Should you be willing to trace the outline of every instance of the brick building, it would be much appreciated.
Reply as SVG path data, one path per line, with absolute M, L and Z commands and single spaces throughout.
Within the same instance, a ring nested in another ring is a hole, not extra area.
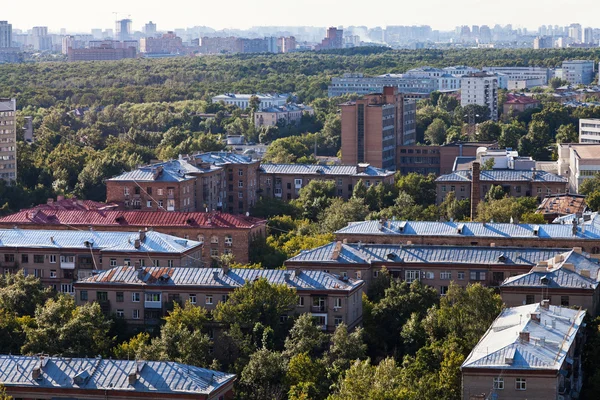
M 427 245 L 346 243 L 338 241 L 310 250 L 303 251 L 298 255 L 287 260 L 284 265 L 288 268 L 323 271 L 351 278 L 364 280 L 369 284 L 384 266 L 394 277 L 410 282 L 417 280 L 434 288 L 443 295 L 452 281 L 462 286 L 477 282 L 487 286 L 497 287 L 508 277 L 525 273 L 538 263 L 565 252 L 565 249 L 547 248 L 488 247 L 466 246 L 435 246 Z
M 226 301 L 229 294 L 246 283 L 263 277 L 273 284 L 283 284 L 296 290 L 299 297 L 296 308 L 290 311 L 290 315 L 306 313 L 311 313 L 325 330 L 332 331 L 343 322 L 351 329 L 362 322 L 362 295 L 364 282 L 360 280 L 340 279 L 333 275 L 319 271 L 242 269 L 216 268 L 155 268 L 117 267 L 110 270 L 77 282 L 75 286 L 77 304 L 98 301 L 108 311 L 123 317 L 129 324 L 150 326 L 158 324 L 168 309 L 168 303 L 174 301 L 182 303 L 188 302 L 213 310 L 219 302 Z
M 314 111 L 312 107 L 306 106 L 302 104 L 297 104 L 289 103 L 282 106 L 265 107 L 254 113 L 254 121 L 255 127 L 268 126 L 276 126 L 280 123 L 284 123 L 286 125 L 296 125 L 300 123 L 303 115 L 314 115 Z
M 31 400 L 36 399 L 76 399 L 103 400 L 139 399 L 154 400 L 173 399 L 216 400 L 232 400 L 235 375 L 168 361 L 119 360 L 96 358 L 51 357 L 43 355 L 30 356 L 10 355 L 0 355 L 0 382 L 6 390 L 6 394 L 15 399 Z
M 249 263 L 249 252 L 254 240 L 266 236 L 266 221 L 250 217 L 214 212 L 209 213 L 193 212 L 173 212 L 155 211 L 151 212 L 133 211 L 102 210 L 94 209 L 90 210 L 46 208 L 42 207 L 25 210 L 0 218 L 0 228 L 71 230 L 86 230 L 90 228 L 103 231 L 119 231 L 124 232 L 152 230 L 173 236 L 197 241 L 203 244 L 201 258 L 203 266 L 210 266 L 221 254 L 233 254 L 235 262 L 244 264 Z
M 259 171 L 260 179 L 260 196 L 289 200 L 298 198 L 300 189 L 307 185 L 312 180 L 330 180 L 335 182 L 337 195 L 346 199 L 351 197 L 355 186 L 360 179 L 368 186 L 383 183 L 394 183 L 394 172 L 388 171 L 373 167 L 367 164 L 360 164 L 356 166 L 346 165 L 333 166 L 327 165 L 293 164 L 262 164 Z
M 172 32 L 168 32 L 160 37 L 149 37 L 140 39 L 140 52 L 150 54 L 181 54 L 186 53 L 183 44 L 182 39 Z
M 68 48 L 68 61 L 108 61 L 126 59 L 136 58 L 137 54 L 137 50 L 134 46 L 128 47 L 116 47 L 110 43 L 104 43 L 97 46 L 88 48 Z
M 15 273 L 22 270 L 25 275 L 33 275 L 41 279 L 43 284 L 60 292 L 73 293 L 73 284 L 76 280 L 91 276 L 94 271 L 103 270 L 119 265 L 132 265 L 137 262 L 141 265 L 149 265 L 169 267 L 191 267 L 201 265 L 202 247 L 201 243 L 151 231 L 129 232 L 103 232 L 91 230 L 51 230 L 1 229 L 0 234 L 2 238 L 0 245 L 1 273 Z
M 504 118 L 513 117 L 527 110 L 537 108 L 541 106 L 541 102 L 533 97 L 524 95 L 525 94 L 508 93 L 507 98 L 503 105 L 503 114 Z
M 569 399 L 578 398 L 582 383 L 581 355 L 585 338 L 583 327 L 584 311 L 550 305 L 545 302 L 504 309 L 466 359 L 461 367 L 463 400 L 486 399 L 510 400 L 557 399 Z
M 587 208 L 585 200 L 585 196 L 566 193 L 561 194 L 549 195 L 544 198 L 535 213 L 543 214 L 545 220 L 551 223 L 557 218 L 564 217 L 573 214 L 583 215 Z

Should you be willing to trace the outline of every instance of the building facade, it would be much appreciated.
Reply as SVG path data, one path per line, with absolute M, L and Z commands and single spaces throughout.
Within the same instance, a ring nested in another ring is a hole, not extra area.
M 562 78 L 571 84 L 576 85 L 582 84 L 587 85 L 591 84 L 595 76 L 595 62 L 591 60 L 568 60 L 562 62 Z
M 489 114 L 486 118 L 496 121 L 498 118 L 498 77 L 485 73 L 472 73 L 462 78 L 461 85 L 461 106 L 465 107 L 472 104 L 489 107 Z
M 172 32 L 168 32 L 157 38 L 154 37 L 140 38 L 140 53 L 157 54 L 181 54 L 185 53 L 182 39 Z
M 540 101 L 529 96 L 510 93 L 508 93 L 506 100 L 503 106 L 503 115 L 506 117 L 512 117 L 525 111 L 531 109 L 540 107 L 541 104 Z
M 322 40 L 321 44 L 316 47 L 316 50 L 322 50 L 339 49 L 343 48 L 344 43 L 343 36 L 343 29 L 338 29 L 334 27 L 329 27 L 326 32 L 326 37 Z
M 579 143 L 589 143 L 600 144 L 600 119 L 579 119 Z
M 314 111 L 312 107 L 306 106 L 302 104 L 297 104 L 289 103 L 282 106 L 266 107 L 254 113 L 254 121 L 255 127 L 268 126 L 276 126 L 280 123 L 287 125 L 296 125 L 300 122 L 303 115 L 314 115 Z
M 600 144 L 590 143 L 583 143 L 579 144 L 558 144 L 558 173 L 567 179 L 569 184 L 569 192 L 574 193 L 579 193 L 579 188 L 582 182 L 586 179 L 593 178 L 600 170 Z M 585 127 L 587 129 L 594 129 Z
M 109 312 L 122 316 L 129 324 L 136 325 L 150 326 L 158 324 L 167 311 L 169 302 L 190 303 L 214 310 L 218 303 L 225 301 L 234 290 L 250 282 L 263 278 L 272 284 L 282 284 L 294 289 L 298 295 L 297 308 L 290 310 L 289 315 L 309 313 L 315 317 L 323 330 L 333 331 L 337 325 L 344 323 L 351 329 L 362 322 L 362 295 L 364 283 L 362 280 L 340 279 L 334 275 L 318 271 L 245 269 L 213 268 L 153 268 L 117 267 L 108 271 L 77 282 L 75 286 L 77 304 L 84 304 L 88 302 L 98 302 Z
M 243 110 L 250 107 L 250 101 L 253 96 L 259 99 L 259 111 L 265 108 L 278 107 L 282 107 L 286 105 L 288 97 L 287 95 L 277 94 L 241 94 L 228 93 L 212 97 L 212 103 L 218 103 L 222 102 L 228 105 L 233 105 L 238 107 Z
M 12 24 L 9 24 L 8 21 L 0 21 L 0 48 L 11 48 L 12 46 Z
M 137 52 L 136 48 L 132 46 L 128 47 L 123 47 L 115 45 L 112 41 L 105 41 L 99 44 L 94 44 L 93 47 L 90 41 L 90 48 L 68 48 L 68 61 L 110 61 L 135 58 L 137 56 Z
M 16 132 L 17 128 L 16 123 L 16 99 L 4 99 L 0 98 L 0 178 L 10 184 L 17 179 L 17 153 Z

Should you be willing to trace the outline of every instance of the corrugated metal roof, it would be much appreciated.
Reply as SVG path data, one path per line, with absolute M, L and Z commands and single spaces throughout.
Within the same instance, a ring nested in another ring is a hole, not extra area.
M 149 252 L 168 253 L 183 253 L 196 247 L 200 248 L 201 243 L 153 231 L 145 231 L 145 239 L 140 242 L 139 248 L 135 248 L 135 241 L 140 238 L 140 232 L 119 232 L 105 231 L 45 230 L 8 229 L 1 229 L 0 234 L 0 248 L 10 248 L 14 247 L 29 248 L 70 249 L 86 249 L 90 248 L 104 252 L 136 252 L 145 253 Z
M 36 224 L 82 226 L 123 226 L 148 227 L 155 226 L 202 228 L 231 228 L 248 229 L 258 225 L 265 224 L 265 221 L 256 218 L 217 212 L 213 213 L 193 212 L 141 211 L 125 211 L 79 210 L 29 209 L 0 218 L 0 224 Z
M 261 171 L 268 174 L 287 174 L 298 175 L 302 174 L 329 175 L 368 176 L 375 176 L 382 177 L 394 175 L 394 172 L 370 166 L 366 167 L 364 171 L 359 173 L 357 165 L 326 165 L 304 164 L 261 164 Z
M 573 226 L 565 224 L 516 224 L 504 223 L 454 222 L 414 221 L 387 221 L 382 224 L 378 221 L 361 221 L 359 222 L 352 222 L 346 227 L 339 230 L 336 234 L 367 234 L 371 235 L 408 236 L 471 237 L 500 238 L 521 238 L 534 239 L 538 237 L 544 239 L 578 239 L 587 240 L 592 239 L 596 240 L 600 239 L 600 226 L 590 225 L 583 230 L 581 226 L 577 227 L 575 235 L 573 232 Z M 459 232 L 459 225 L 464 226 Z
M 181 182 L 196 179 L 194 176 L 189 176 L 188 174 L 205 172 L 204 170 L 197 167 L 184 160 L 181 159 L 162 162 L 140 167 L 132 171 L 122 173 L 122 174 L 109 179 L 109 181 L 128 181 L 151 182 Z M 158 173 L 160 168 L 162 168 L 162 172 Z
M 136 285 L 176 286 L 180 285 L 235 288 L 243 286 L 246 282 L 250 282 L 260 278 L 265 278 L 272 284 L 284 284 L 298 290 L 333 290 L 350 291 L 362 285 L 364 281 L 349 279 L 347 281 L 339 279 L 336 275 L 319 271 L 299 271 L 252 269 L 231 269 L 225 275 L 222 268 L 177 268 L 143 267 L 143 278 L 140 279 L 138 271 L 135 267 L 117 267 L 77 282 L 77 286 L 88 283 L 104 283 Z
M 485 368 L 517 370 L 559 370 L 563 363 L 585 316 L 585 310 L 581 311 L 550 305 L 547 309 L 538 304 L 531 304 L 518 307 L 508 308 L 502 311 L 462 365 L 461 369 L 476 368 Z M 519 340 L 519 332 L 529 332 L 529 341 Z M 531 313 L 539 313 L 540 322 L 534 321 L 531 317 Z M 512 362 L 508 362 L 507 358 L 511 358 Z
M 208 152 L 194 155 L 190 157 L 205 163 L 209 163 L 213 164 L 217 166 L 229 164 L 252 164 L 257 161 L 249 157 L 244 156 L 239 154 L 228 152 Z
M 344 264 L 364 264 L 388 262 L 395 263 L 399 262 L 416 264 L 425 263 L 444 263 L 494 265 L 498 264 L 513 265 L 535 265 L 539 262 L 547 260 L 558 254 L 564 253 L 565 249 L 501 247 L 451 246 L 406 245 L 380 244 L 342 244 L 337 258 L 332 257 L 337 243 L 333 242 L 311 250 L 306 250 L 286 261 L 290 263 L 313 262 Z
M 567 183 L 568 179 L 553 173 L 542 171 L 516 170 L 501 170 L 482 170 L 480 173 L 480 181 L 485 182 L 540 182 Z M 472 171 L 460 170 L 441 176 L 436 179 L 436 182 L 470 182 L 472 179 Z
M 158 394 L 209 394 L 229 383 L 235 379 L 235 375 L 173 362 L 125 360 L 115 360 L 95 358 L 73 358 L 0 355 L 0 383 L 7 387 L 18 387 L 87 390 L 121 390 L 135 392 L 150 392 Z M 33 379 L 33 369 L 41 366 L 41 373 L 39 379 Z M 132 386 L 129 382 L 129 374 L 136 373 L 136 380 Z M 88 378 L 81 381 L 73 380 L 77 374 Z

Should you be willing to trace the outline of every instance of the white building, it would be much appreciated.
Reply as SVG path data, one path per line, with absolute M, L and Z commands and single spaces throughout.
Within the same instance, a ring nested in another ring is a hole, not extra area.
M 539 81 L 541 85 L 546 85 L 553 74 L 551 68 L 539 67 L 484 67 L 483 71 L 487 72 L 504 74 L 508 76 L 509 84 L 510 86 L 510 81 L 525 81 L 532 80 Z
M 452 66 L 443 68 L 443 71 L 447 74 L 449 74 L 456 77 L 462 77 L 468 74 L 482 72 L 479 69 L 467 66 L 461 65 L 457 65 L 459 66 Z
M 594 80 L 595 74 L 595 65 L 593 60 L 571 60 L 569 61 L 563 61 L 562 66 L 562 78 L 572 84 L 576 85 L 580 84 L 589 85 Z
M 600 119 L 579 119 L 579 143 L 595 143 L 600 144 Z
M 269 95 L 271 94 L 239 94 L 227 93 L 225 94 L 216 96 L 212 98 L 212 103 L 218 103 L 222 101 L 226 104 L 236 106 L 242 109 L 248 108 L 250 100 L 254 95 L 260 100 L 259 109 L 282 106 L 286 104 L 288 96 L 279 94 Z
M 474 104 L 488 107 L 490 111 L 489 118 L 495 121 L 498 119 L 498 77 L 484 73 L 475 73 L 462 77 L 461 84 L 461 106 L 465 107 L 471 104 Z
M 558 147 L 558 174 L 569 180 L 569 191 L 572 193 L 579 193 L 579 188 L 582 182 L 586 179 L 594 177 L 594 175 L 600 172 L 600 144 L 588 143 L 583 144 L 560 144 Z

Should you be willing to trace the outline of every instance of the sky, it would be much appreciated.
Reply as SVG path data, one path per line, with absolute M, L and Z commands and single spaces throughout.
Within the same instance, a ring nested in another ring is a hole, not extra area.
M 459 25 L 488 25 L 492 27 L 496 24 L 535 29 L 540 25 L 568 25 L 576 22 L 585 26 L 600 27 L 600 0 L 462 0 L 451 2 L 447 0 L 379 0 L 375 1 L 355 0 L 308 0 L 288 1 L 266 0 L 228 0 L 224 1 L 190 0 L 103 0 L 99 2 L 84 2 L 80 0 L 24 0 L 11 3 L 11 7 L 1 7 L 0 20 L 7 20 L 17 29 L 27 30 L 34 26 L 48 26 L 50 31 L 57 32 L 64 27 L 70 32 L 89 33 L 91 28 L 114 29 L 115 11 L 120 19 L 130 16 L 134 30 L 139 30 L 150 20 L 156 23 L 158 30 L 168 30 L 198 26 L 209 26 L 216 29 L 231 28 L 246 29 L 253 26 L 339 26 L 362 25 L 370 27 L 393 25 L 430 25 L 433 29 L 450 30 Z M 457 6 L 449 6 L 452 2 Z

